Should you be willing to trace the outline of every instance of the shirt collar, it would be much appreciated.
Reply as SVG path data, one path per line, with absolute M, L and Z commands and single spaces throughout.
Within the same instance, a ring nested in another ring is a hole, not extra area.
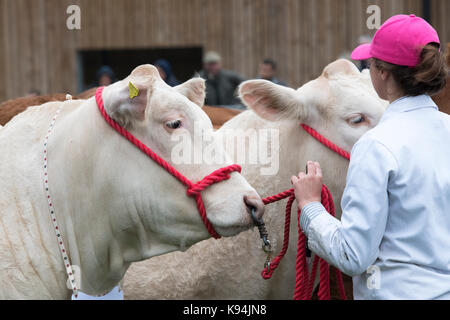
M 392 115 L 397 113 L 413 111 L 413 110 L 425 108 L 432 108 L 438 110 L 437 106 L 434 102 L 429 95 L 420 95 L 418 96 L 405 96 L 398 99 L 391 103 L 387 108 L 380 120 L 382 122 Z

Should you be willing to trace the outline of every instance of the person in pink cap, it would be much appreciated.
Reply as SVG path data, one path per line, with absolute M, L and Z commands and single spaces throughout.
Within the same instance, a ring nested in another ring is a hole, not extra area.
M 440 49 L 439 37 L 431 25 L 415 15 L 397 15 L 387 20 L 375 34 L 372 43 L 359 46 L 351 53 L 354 60 L 369 59 L 371 76 L 374 87 L 380 98 L 388 100 L 390 104 L 377 126 L 363 135 L 353 147 L 342 202 L 342 216 L 340 221 L 329 215 L 321 204 L 322 171 L 317 162 L 308 162 L 308 173 L 301 172 L 290 180 L 294 187 L 298 206 L 301 210 L 300 222 L 302 230 L 308 238 L 308 245 L 311 250 L 353 278 L 354 295 L 355 299 L 450 299 L 450 116 L 440 112 L 430 96 L 443 89 L 447 73 L 444 56 Z

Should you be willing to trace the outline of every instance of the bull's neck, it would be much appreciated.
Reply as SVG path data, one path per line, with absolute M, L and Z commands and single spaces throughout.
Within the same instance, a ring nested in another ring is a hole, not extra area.
M 95 102 L 92 98 L 69 112 L 63 110 L 56 122 L 48 147 L 49 169 L 49 188 L 53 199 L 55 212 L 71 263 L 78 274 L 77 280 L 81 291 L 91 295 L 103 294 L 112 289 L 122 278 L 131 261 L 143 260 L 142 252 L 148 249 L 143 247 L 149 243 L 148 234 L 139 219 L 132 215 L 128 199 L 121 198 L 118 182 L 114 180 L 114 173 L 108 172 L 105 159 L 106 145 L 114 147 L 121 138 L 117 133 L 110 130 L 104 130 L 106 124 L 97 109 Z M 122 219 L 121 226 L 127 225 L 126 229 L 115 228 L 117 219 Z M 114 157 L 114 154 L 108 154 L 106 159 Z M 55 164 L 62 164 L 59 168 Z

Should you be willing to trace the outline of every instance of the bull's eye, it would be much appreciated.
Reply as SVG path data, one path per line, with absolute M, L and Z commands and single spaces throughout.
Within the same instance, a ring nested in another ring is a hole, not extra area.
M 348 124 L 354 125 L 358 125 L 366 121 L 365 117 L 362 115 L 357 115 L 352 117 L 347 120 L 350 123 Z
M 181 127 L 182 125 L 182 121 L 180 120 L 172 120 L 174 121 L 170 121 L 166 122 L 166 126 L 171 129 L 177 129 Z

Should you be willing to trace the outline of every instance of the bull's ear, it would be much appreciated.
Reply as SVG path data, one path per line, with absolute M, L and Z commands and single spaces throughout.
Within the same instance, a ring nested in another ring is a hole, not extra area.
M 255 111 L 259 116 L 267 120 L 273 121 L 281 119 L 294 118 L 298 118 L 298 112 L 303 109 L 302 103 L 298 97 L 294 89 L 275 84 L 266 80 L 249 80 L 242 83 L 239 88 L 240 97 L 244 104 Z
M 361 73 L 360 72 L 356 66 L 355 64 L 348 60 L 344 59 L 339 59 L 327 65 L 324 69 L 322 75 L 323 76 L 328 79 L 333 79 L 342 74 L 347 75 L 353 75 L 357 76 Z
M 195 103 L 197 105 L 201 107 L 203 106 L 205 98 L 205 80 L 201 78 L 193 78 L 175 87 L 175 89 L 185 96 L 191 101 Z
M 156 68 L 150 65 L 143 65 L 134 69 L 130 76 L 123 80 L 115 83 L 105 88 L 103 95 L 106 112 L 117 122 L 124 127 L 131 127 L 134 121 L 144 119 L 149 97 L 151 94 L 153 83 L 160 76 Z
M 132 126 L 133 121 L 138 120 L 144 120 L 145 116 L 145 110 L 147 105 L 149 89 L 144 86 L 131 82 L 133 81 L 122 80 L 104 89 L 103 98 L 106 111 L 109 115 L 112 118 L 122 126 L 128 128 Z M 130 82 L 135 89 L 130 89 Z

